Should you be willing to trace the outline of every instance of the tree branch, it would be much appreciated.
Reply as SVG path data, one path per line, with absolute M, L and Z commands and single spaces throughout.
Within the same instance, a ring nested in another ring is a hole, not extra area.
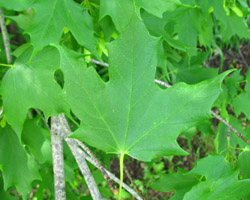
M 55 196 L 55 200 L 66 200 L 65 186 L 64 167 L 63 148 L 63 146 L 64 130 L 62 129 L 59 117 L 57 117 L 53 116 L 52 118 L 51 116 L 51 142 L 52 150 L 53 164 L 54 180 Z
M 80 141 L 76 139 L 75 140 L 80 147 L 89 155 L 95 164 L 102 174 L 107 183 L 110 190 L 114 195 L 116 191 L 116 190 L 111 181 L 111 180 L 98 159 L 96 157 L 88 147 Z
M 104 63 L 97 60 L 91 59 L 90 58 L 90 62 L 91 62 L 95 64 L 107 67 L 110 65 L 108 63 Z
M 168 84 L 167 83 L 157 79 L 155 79 L 155 83 L 156 83 L 160 85 L 167 87 L 165 88 L 170 88 L 172 86 Z
M 247 68 L 249 67 L 249 65 L 246 60 L 243 54 L 242 53 L 241 49 L 239 49 L 239 54 L 242 59 L 244 63 Z
M 220 116 L 213 111 L 211 109 L 211 115 L 218 119 L 220 121 L 224 124 L 231 130 L 240 138 L 246 142 L 248 144 L 250 144 L 250 141 L 245 138 L 242 134 L 235 129 L 228 123 Z
M 109 177 L 108 176 L 104 170 L 103 167 L 99 161 L 88 147 L 84 144 L 78 140 L 75 139 L 75 140 L 80 147 L 88 154 L 95 163 L 98 168 L 102 174 L 107 183 L 109 188 L 112 193 L 115 193 L 115 189 L 110 181 Z M 61 119 L 62 125 L 68 136 L 69 135 L 72 133 L 68 125 L 68 123 L 64 115 L 63 117 L 62 115 Z
M 3 39 L 4 44 L 5 48 L 7 62 L 9 65 L 12 61 L 12 59 L 11 52 L 10 43 L 7 30 L 5 23 L 5 20 L 3 16 L 3 10 L 4 9 L 0 8 L 0 23 Z
M 78 147 L 77 143 L 73 140 L 67 140 L 65 139 L 71 150 L 73 155 L 75 158 L 77 163 L 86 182 L 89 190 L 93 199 L 94 200 L 99 200 L 103 199 L 99 191 L 95 181 L 85 160 L 79 153 L 79 149 L 75 147 Z M 71 132 L 64 114 L 60 114 L 59 117 L 60 125 L 64 132 L 64 137 L 65 137 L 72 133 Z
M 77 143 L 74 139 L 66 138 L 65 140 L 70 148 L 75 158 L 83 176 L 87 184 L 93 200 L 101 200 L 103 199 L 99 191 L 95 181 L 86 162 L 84 157 L 82 156 L 81 155 L 80 150 L 78 147 Z

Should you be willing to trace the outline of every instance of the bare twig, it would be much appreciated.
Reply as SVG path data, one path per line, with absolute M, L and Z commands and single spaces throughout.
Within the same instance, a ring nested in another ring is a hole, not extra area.
M 109 188 L 112 193 L 115 193 L 116 189 L 113 185 L 108 175 L 105 171 L 104 168 L 96 157 L 88 147 L 80 141 L 76 139 L 75 140 L 80 147 L 88 154 L 95 163 L 95 166 L 99 166 L 97 168 L 99 169 L 107 183 Z
M 84 144 L 78 140 L 75 139 L 75 140 L 80 147 L 87 153 L 96 164 L 98 166 L 100 166 L 98 168 L 102 174 L 104 178 L 107 182 L 108 186 L 111 191 L 111 192 L 115 193 L 115 189 L 110 181 L 109 177 L 108 176 L 105 172 L 103 168 L 103 167 L 99 161 L 89 148 Z M 61 120 L 63 127 L 67 133 L 67 135 L 70 135 L 72 133 L 69 127 L 66 119 L 64 115 L 63 117 L 62 115 Z
M 77 162 L 83 176 L 87 184 L 93 200 L 99 200 L 103 199 L 99 191 L 94 179 L 86 162 L 84 158 L 85 157 L 80 156 L 79 151 L 76 147 L 77 147 L 77 143 L 73 140 L 66 140 L 66 141 L 70 148 Z M 65 137 L 72 133 L 70 129 L 67 121 L 64 114 L 60 114 L 59 117 L 60 125 L 64 132 L 64 135 Z
M 80 155 L 82 154 L 79 152 L 81 151 L 78 147 L 77 143 L 74 139 L 66 138 L 65 140 L 70 148 L 76 160 L 85 180 L 87 184 L 93 200 L 99 200 L 103 199 L 99 191 L 95 181 L 86 162 L 84 157 Z
M 229 145 L 230 143 L 230 128 L 228 126 L 227 135 L 227 139 Z
M 242 53 L 241 49 L 239 49 L 239 54 L 242 59 L 244 63 L 247 68 L 249 67 L 249 65 L 245 59 L 244 55 Z
M 6 54 L 7 62 L 9 65 L 12 61 L 12 57 L 11 54 L 10 43 L 7 30 L 5 23 L 5 20 L 3 16 L 2 17 L 3 13 L 3 9 L 1 7 L 0 10 L 0 24 L 3 37 L 4 47 L 5 45 L 5 50 Z
M 127 176 L 130 182 L 133 186 L 133 187 L 136 191 L 138 194 L 142 196 L 142 192 L 140 191 L 135 183 L 132 178 L 125 164 L 124 165 L 124 169 L 125 173 Z
M 90 58 L 90 62 L 91 62 L 95 64 L 107 67 L 110 65 L 108 63 L 104 63 L 97 60 L 91 59 Z
M 167 87 L 165 88 L 170 88 L 172 86 L 168 84 L 167 83 L 157 79 L 155 79 L 155 83 L 156 83 L 160 85 Z
M 54 116 L 51 119 L 51 140 L 52 150 L 53 164 L 54 178 L 55 198 L 57 200 L 66 200 L 65 186 L 64 167 L 63 148 L 63 144 L 64 132 L 61 126 L 61 124 L 59 118 Z
M 245 138 L 242 134 L 235 129 L 228 123 L 220 116 L 213 111 L 211 109 L 211 115 L 218 119 L 220 121 L 224 124 L 231 130 L 240 138 L 246 142 L 248 144 L 250 144 L 250 141 Z

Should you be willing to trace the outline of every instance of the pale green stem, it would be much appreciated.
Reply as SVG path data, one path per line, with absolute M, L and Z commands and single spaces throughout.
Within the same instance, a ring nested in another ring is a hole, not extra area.
M 123 177 L 123 165 L 124 157 L 124 153 L 121 153 L 120 158 L 120 182 L 119 191 L 119 195 L 118 199 L 121 200 L 122 200 L 122 191 Z

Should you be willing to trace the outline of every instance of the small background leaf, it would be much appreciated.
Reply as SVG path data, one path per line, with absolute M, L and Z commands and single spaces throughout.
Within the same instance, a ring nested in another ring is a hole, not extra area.
M 250 186 L 250 179 L 246 180 L 238 181 L 238 173 L 237 173 L 232 174 L 232 175 L 218 179 L 217 181 L 205 181 L 193 187 L 190 191 L 185 194 L 184 199 L 185 200 L 209 200 L 214 199 L 227 200 L 231 200 L 248 199 L 250 192 L 248 189 Z
M 33 6 L 36 10 L 36 15 L 32 24 L 26 31 L 30 36 L 32 45 L 34 45 L 34 51 L 39 50 L 51 43 L 59 43 L 64 28 L 67 27 L 72 33 L 78 42 L 78 43 L 87 48 L 90 52 L 94 54 L 98 57 L 97 51 L 95 46 L 96 44 L 93 33 L 93 28 L 90 16 L 80 5 L 75 2 L 71 0 L 58 1 L 56 0 L 38 0 Z
M 11 186 L 15 186 L 18 192 L 22 194 L 26 200 L 28 194 L 31 190 L 31 184 L 33 180 L 41 179 L 37 169 L 37 165 L 31 157 L 27 155 L 24 149 L 20 143 L 15 133 L 8 124 L 4 129 L 0 129 L 0 165 L 2 166 L 2 170 L 4 183 L 4 189 L 7 190 Z

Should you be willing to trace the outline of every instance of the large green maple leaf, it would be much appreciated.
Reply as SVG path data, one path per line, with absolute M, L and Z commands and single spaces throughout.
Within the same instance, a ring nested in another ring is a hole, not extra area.
M 54 74 L 58 67 L 59 59 L 60 59 L 58 51 L 52 47 L 47 47 L 36 55 L 33 59 L 29 64 L 22 64 L 26 57 L 26 53 L 22 56 L 16 62 L 12 68 L 8 70 L 3 79 L 1 87 L 1 92 L 3 99 L 4 113 L 6 117 L 8 122 L 16 132 L 20 139 L 20 136 L 27 113 L 30 108 L 36 108 L 41 109 L 44 113 L 47 119 L 49 116 L 56 115 L 63 112 L 65 113 L 69 113 L 69 108 L 67 104 L 64 99 L 62 91 L 60 87 L 57 83 L 54 78 Z
M 83 8 L 72 0 L 38 0 L 33 6 L 36 10 L 36 15 L 33 22 L 32 26 L 26 31 L 31 37 L 31 42 L 34 46 L 36 50 L 40 50 L 45 46 L 51 43 L 59 43 L 62 34 L 65 27 L 69 29 L 78 42 L 80 44 L 84 46 L 93 53 L 97 56 L 97 52 L 95 46 L 96 44 L 93 33 L 94 33 L 91 18 L 87 12 L 88 11 L 83 11 Z
M 93 68 L 86 69 L 85 64 L 77 60 L 77 56 L 74 52 L 70 52 L 64 48 L 58 47 L 61 55 L 61 67 L 65 77 L 65 82 L 64 89 L 70 105 L 73 111 L 82 121 L 80 128 L 72 136 L 81 139 L 91 145 L 109 153 L 127 154 L 140 160 L 148 161 L 156 154 L 162 155 L 185 154 L 187 153 L 180 148 L 176 141 L 180 132 L 189 127 L 195 125 L 197 121 L 208 118 L 211 105 L 221 92 L 220 87 L 220 83 L 226 74 L 221 75 L 216 78 L 193 85 L 188 85 L 184 83 L 180 83 L 167 90 L 160 89 L 154 82 L 156 59 L 156 53 L 159 40 L 149 35 L 143 23 L 134 16 L 126 30 L 121 34 L 119 38 L 108 46 L 109 52 L 109 76 L 110 80 L 107 83 L 103 82 L 99 76 Z

